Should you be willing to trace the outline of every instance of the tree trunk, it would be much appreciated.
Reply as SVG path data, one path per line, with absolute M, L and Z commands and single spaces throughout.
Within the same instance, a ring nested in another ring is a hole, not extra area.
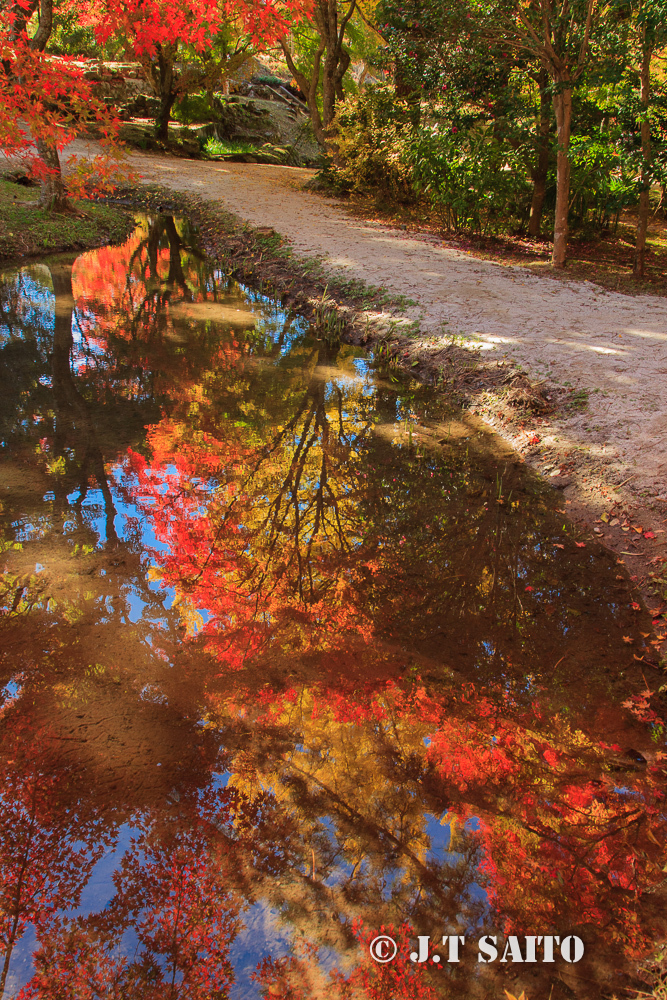
M 172 108 L 176 98 L 175 94 L 162 94 L 160 97 L 160 107 L 156 119 L 155 135 L 157 139 L 167 144 L 169 140 L 169 135 L 168 131 Z
M 51 34 L 53 18 L 53 0 L 40 0 L 39 9 L 39 22 L 38 27 L 30 43 L 33 50 L 44 51 Z
M 41 184 L 40 201 L 40 207 L 52 212 L 64 212 L 71 211 L 71 207 L 67 199 L 57 147 L 37 138 L 36 144 L 39 155 L 48 171 Z M 30 42 L 30 47 L 36 51 L 44 51 L 52 30 L 53 12 L 52 0 L 40 0 L 39 7 L 39 22 L 37 30 Z M 29 9 L 34 10 L 39 5 L 35 2 L 30 4 Z
M 169 46 L 158 45 L 158 69 L 157 80 L 160 105 L 156 118 L 155 131 L 156 138 L 165 143 L 168 143 L 168 130 L 171 112 L 176 96 L 174 89 L 174 79 L 173 54 Z
M 41 183 L 40 207 L 52 212 L 67 212 L 72 210 L 67 198 L 58 151 L 55 145 L 51 145 L 42 139 L 36 139 L 37 152 L 48 170 Z
M 305 95 L 316 140 L 323 150 L 327 149 L 326 136 L 317 100 L 321 60 L 325 50 L 325 43 L 322 39 L 314 55 L 314 62 L 310 80 L 301 72 L 297 68 L 285 39 L 281 37 L 279 41 L 289 69 L 301 90 Z
M 25 6 L 15 1 L 11 5 L 12 37 L 16 40 L 22 32 L 26 31 L 28 23 L 38 6 L 38 0 L 30 0 Z M 1 998 L 3 993 L 0 993 Z
M 652 53 L 652 46 L 646 43 L 646 26 L 643 30 L 643 48 L 640 78 L 640 99 L 642 111 L 641 125 L 642 161 L 640 181 L 641 185 L 636 236 L 636 243 L 633 267 L 633 276 L 643 280 L 645 266 L 646 238 L 650 206 L 650 188 L 652 169 L 652 155 L 650 125 L 648 118 L 648 113 L 650 94 L 650 65 Z
M 547 183 L 550 148 L 550 102 L 548 94 L 548 74 L 543 70 L 539 74 L 538 82 L 540 101 L 540 114 L 537 141 L 537 158 L 532 172 L 533 190 L 528 229 L 530 237 L 536 238 L 540 236 L 543 210 Z
M 314 133 L 319 145 L 326 151 L 332 152 L 335 162 L 337 154 L 333 147 L 329 130 L 334 117 L 336 101 L 343 99 L 343 77 L 349 67 L 351 59 L 349 53 L 343 49 L 343 41 L 347 25 L 356 8 L 356 0 L 350 0 L 347 10 L 339 20 L 338 0 L 318 0 L 315 5 L 311 22 L 319 36 L 319 44 L 314 56 L 310 79 L 297 70 L 287 38 L 280 38 L 279 42 L 289 68 L 306 97 Z M 322 68 L 322 112 L 320 113 L 317 98 L 320 80 L 320 68 Z
M 555 269 L 564 267 L 566 262 L 570 187 L 570 170 L 569 151 L 572 105 L 572 81 L 564 74 L 556 74 L 554 82 L 556 87 L 553 98 L 556 119 L 558 146 L 557 157 L 557 184 L 552 265 Z
M 119 543 L 115 527 L 116 512 L 105 468 L 104 459 L 88 404 L 78 390 L 72 373 L 73 325 L 74 303 L 71 264 L 50 267 L 55 301 L 55 308 L 52 365 L 52 379 L 56 418 L 55 423 L 54 451 L 59 456 L 64 454 L 67 446 L 71 447 L 76 455 L 81 457 L 81 471 L 92 469 L 103 497 L 106 517 L 106 533 L 107 545 L 114 547 Z M 82 475 L 82 493 L 84 497 L 88 487 L 88 475 Z
M 336 100 L 341 102 L 344 100 L 343 79 L 351 63 L 351 56 L 346 50 L 342 50 L 340 54 L 340 60 L 333 77 Z

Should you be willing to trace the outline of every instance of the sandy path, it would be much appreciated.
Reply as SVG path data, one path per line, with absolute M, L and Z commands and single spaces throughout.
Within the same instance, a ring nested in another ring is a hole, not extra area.
M 482 261 L 446 247 L 434 237 L 417 237 L 351 217 L 343 204 L 300 189 L 311 173 L 289 168 L 249 164 L 214 164 L 149 156 L 132 156 L 132 163 L 146 179 L 178 190 L 198 193 L 255 225 L 270 226 L 287 238 L 296 253 L 320 257 L 326 266 L 416 300 L 420 306 L 406 310 L 408 318 L 419 319 L 421 331 L 446 342 L 454 333 L 479 344 L 483 351 L 513 359 L 535 377 L 589 391 L 589 408 L 560 425 L 560 447 L 583 445 L 587 451 L 636 475 L 634 487 L 647 486 L 653 493 L 667 497 L 667 299 L 648 295 L 634 297 L 607 291 L 589 282 L 557 282 L 531 275 L 524 270 Z

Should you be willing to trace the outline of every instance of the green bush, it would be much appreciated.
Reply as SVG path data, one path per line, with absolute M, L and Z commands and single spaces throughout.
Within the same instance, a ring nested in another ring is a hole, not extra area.
M 572 222 L 581 225 L 588 223 L 597 228 L 608 226 L 612 218 L 616 221 L 624 208 L 637 202 L 639 191 L 637 176 L 639 169 L 639 156 L 634 156 L 614 141 L 611 135 L 600 130 L 597 135 L 574 135 L 571 139 L 571 188 L 570 197 Z
M 412 169 L 405 157 L 414 123 L 414 108 L 403 101 L 397 100 L 389 88 L 380 87 L 370 89 L 344 102 L 335 119 L 336 142 L 342 165 L 335 172 L 337 176 L 334 185 L 352 191 L 374 192 L 382 197 L 401 202 L 415 201 L 417 193 L 412 183 Z
M 525 164 L 512 146 L 495 138 L 491 131 L 477 125 L 453 126 L 426 103 L 419 105 L 396 99 L 390 88 L 373 88 L 346 102 L 336 116 L 336 137 L 341 165 L 335 171 L 339 185 L 351 190 L 373 192 L 383 198 L 406 203 L 424 199 L 441 212 L 449 228 L 487 233 L 518 226 L 525 222 L 529 213 L 531 187 L 526 178 Z
M 439 123 L 420 126 L 412 136 L 406 156 L 412 168 L 412 183 L 415 190 L 427 196 L 430 201 L 443 215 L 448 228 L 458 231 L 466 230 L 487 234 L 524 227 L 530 208 L 531 186 L 526 177 L 524 162 L 511 146 L 496 139 L 490 131 L 479 128 L 462 130 Z
M 173 107 L 172 117 L 176 120 L 188 125 L 193 123 L 206 122 L 213 120 L 215 115 L 209 102 L 208 96 L 204 93 L 198 93 L 194 94 L 187 94 L 180 99 Z

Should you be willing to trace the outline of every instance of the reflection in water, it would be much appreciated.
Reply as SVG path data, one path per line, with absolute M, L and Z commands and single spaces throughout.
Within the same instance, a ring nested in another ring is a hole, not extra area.
M 207 267 L 179 222 L 163 217 L 143 221 L 128 244 L 4 275 L 0 295 L 2 548 L 0 937 L 4 956 L 0 995 L 28 998 L 399 997 L 500 996 L 503 984 L 532 997 L 596 996 L 632 985 L 635 966 L 664 934 L 664 734 L 657 704 L 635 662 L 647 629 L 616 561 L 598 546 L 577 547 L 552 498 L 476 420 L 370 369 L 363 353 L 315 339 L 297 316 Z M 582 963 L 478 964 L 476 942 L 481 935 L 579 934 L 587 946 Z M 460 964 L 410 961 L 417 934 L 439 941 L 444 933 L 468 936 Z M 374 964 L 366 946 L 383 924 L 400 945 L 394 963 Z

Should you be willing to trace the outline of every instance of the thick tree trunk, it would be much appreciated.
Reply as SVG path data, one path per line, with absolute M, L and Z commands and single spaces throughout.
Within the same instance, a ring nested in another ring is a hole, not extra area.
M 535 238 L 540 236 L 543 210 L 547 184 L 550 149 L 550 101 L 548 93 L 548 76 L 546 71 L 542 70 L 538 79 L 540 102 L 540 113 L 537 140 L 537 155 L 535 164 L 532 171 L 533 190 L 529 221 L 529 235 Z
M 39 24 L 34 36 L 31 40 L 31 49 L 39 51 L 44 51 L 52 30 L 53 16 L 53 0 L 40 0 L 39 7 Z
M 640 99 L 642 111 L 642 118 L 640 127 L 642 147 L 641 189 L 639 202 L 635 252 L 634 256 L 633 273 L 636 278 L 643 279 L 645 266 L 646 238 L 650 206 L 650 191 L 652 156 L 650 125 L 647 114 L 649 106 L 650 94 L 650 66 L 652 51 L 652 47 L 646 43 L 646 30 L 644 26 L 643 33 L 643 49 L 640 79 Z
M 51 145 L 42 139 L 36 139 L 37 150 L 41 159 L 47 168 L 47 172 L 41 183 L 40 206 L 45 209 L 52 212 L 66 212 L 72 210 L 67 198 L 58 151 L 55 145 Z
M 176 94 L 174 90 L 174 54 L 169 46 L 157 45 L 158 58 L 157 77 L 156 82 L 160 107 L 156 117 L 155 132 L 156 138 L 165 143 L 168 143 L 168 130 L 172 107 L 176 99 Z
M 160 96 L 160 107 L 156 119 L 155 135 L 158 139 L 166 144 L 169 138 L 168 131 L 172 108 L 175 101 L 175 95 L 171 94 L 165 94 Z
M 569 151 L 572 105 L 572 81 L 566 77 L 557 77 L 555 81 L 556 88 L 553 99 L 556 119 L 558 146 L 557 157 L 557 183 L 552 266 L 556 268 L 565 267 L 567 250 L 570 185 L 570 168 Z

